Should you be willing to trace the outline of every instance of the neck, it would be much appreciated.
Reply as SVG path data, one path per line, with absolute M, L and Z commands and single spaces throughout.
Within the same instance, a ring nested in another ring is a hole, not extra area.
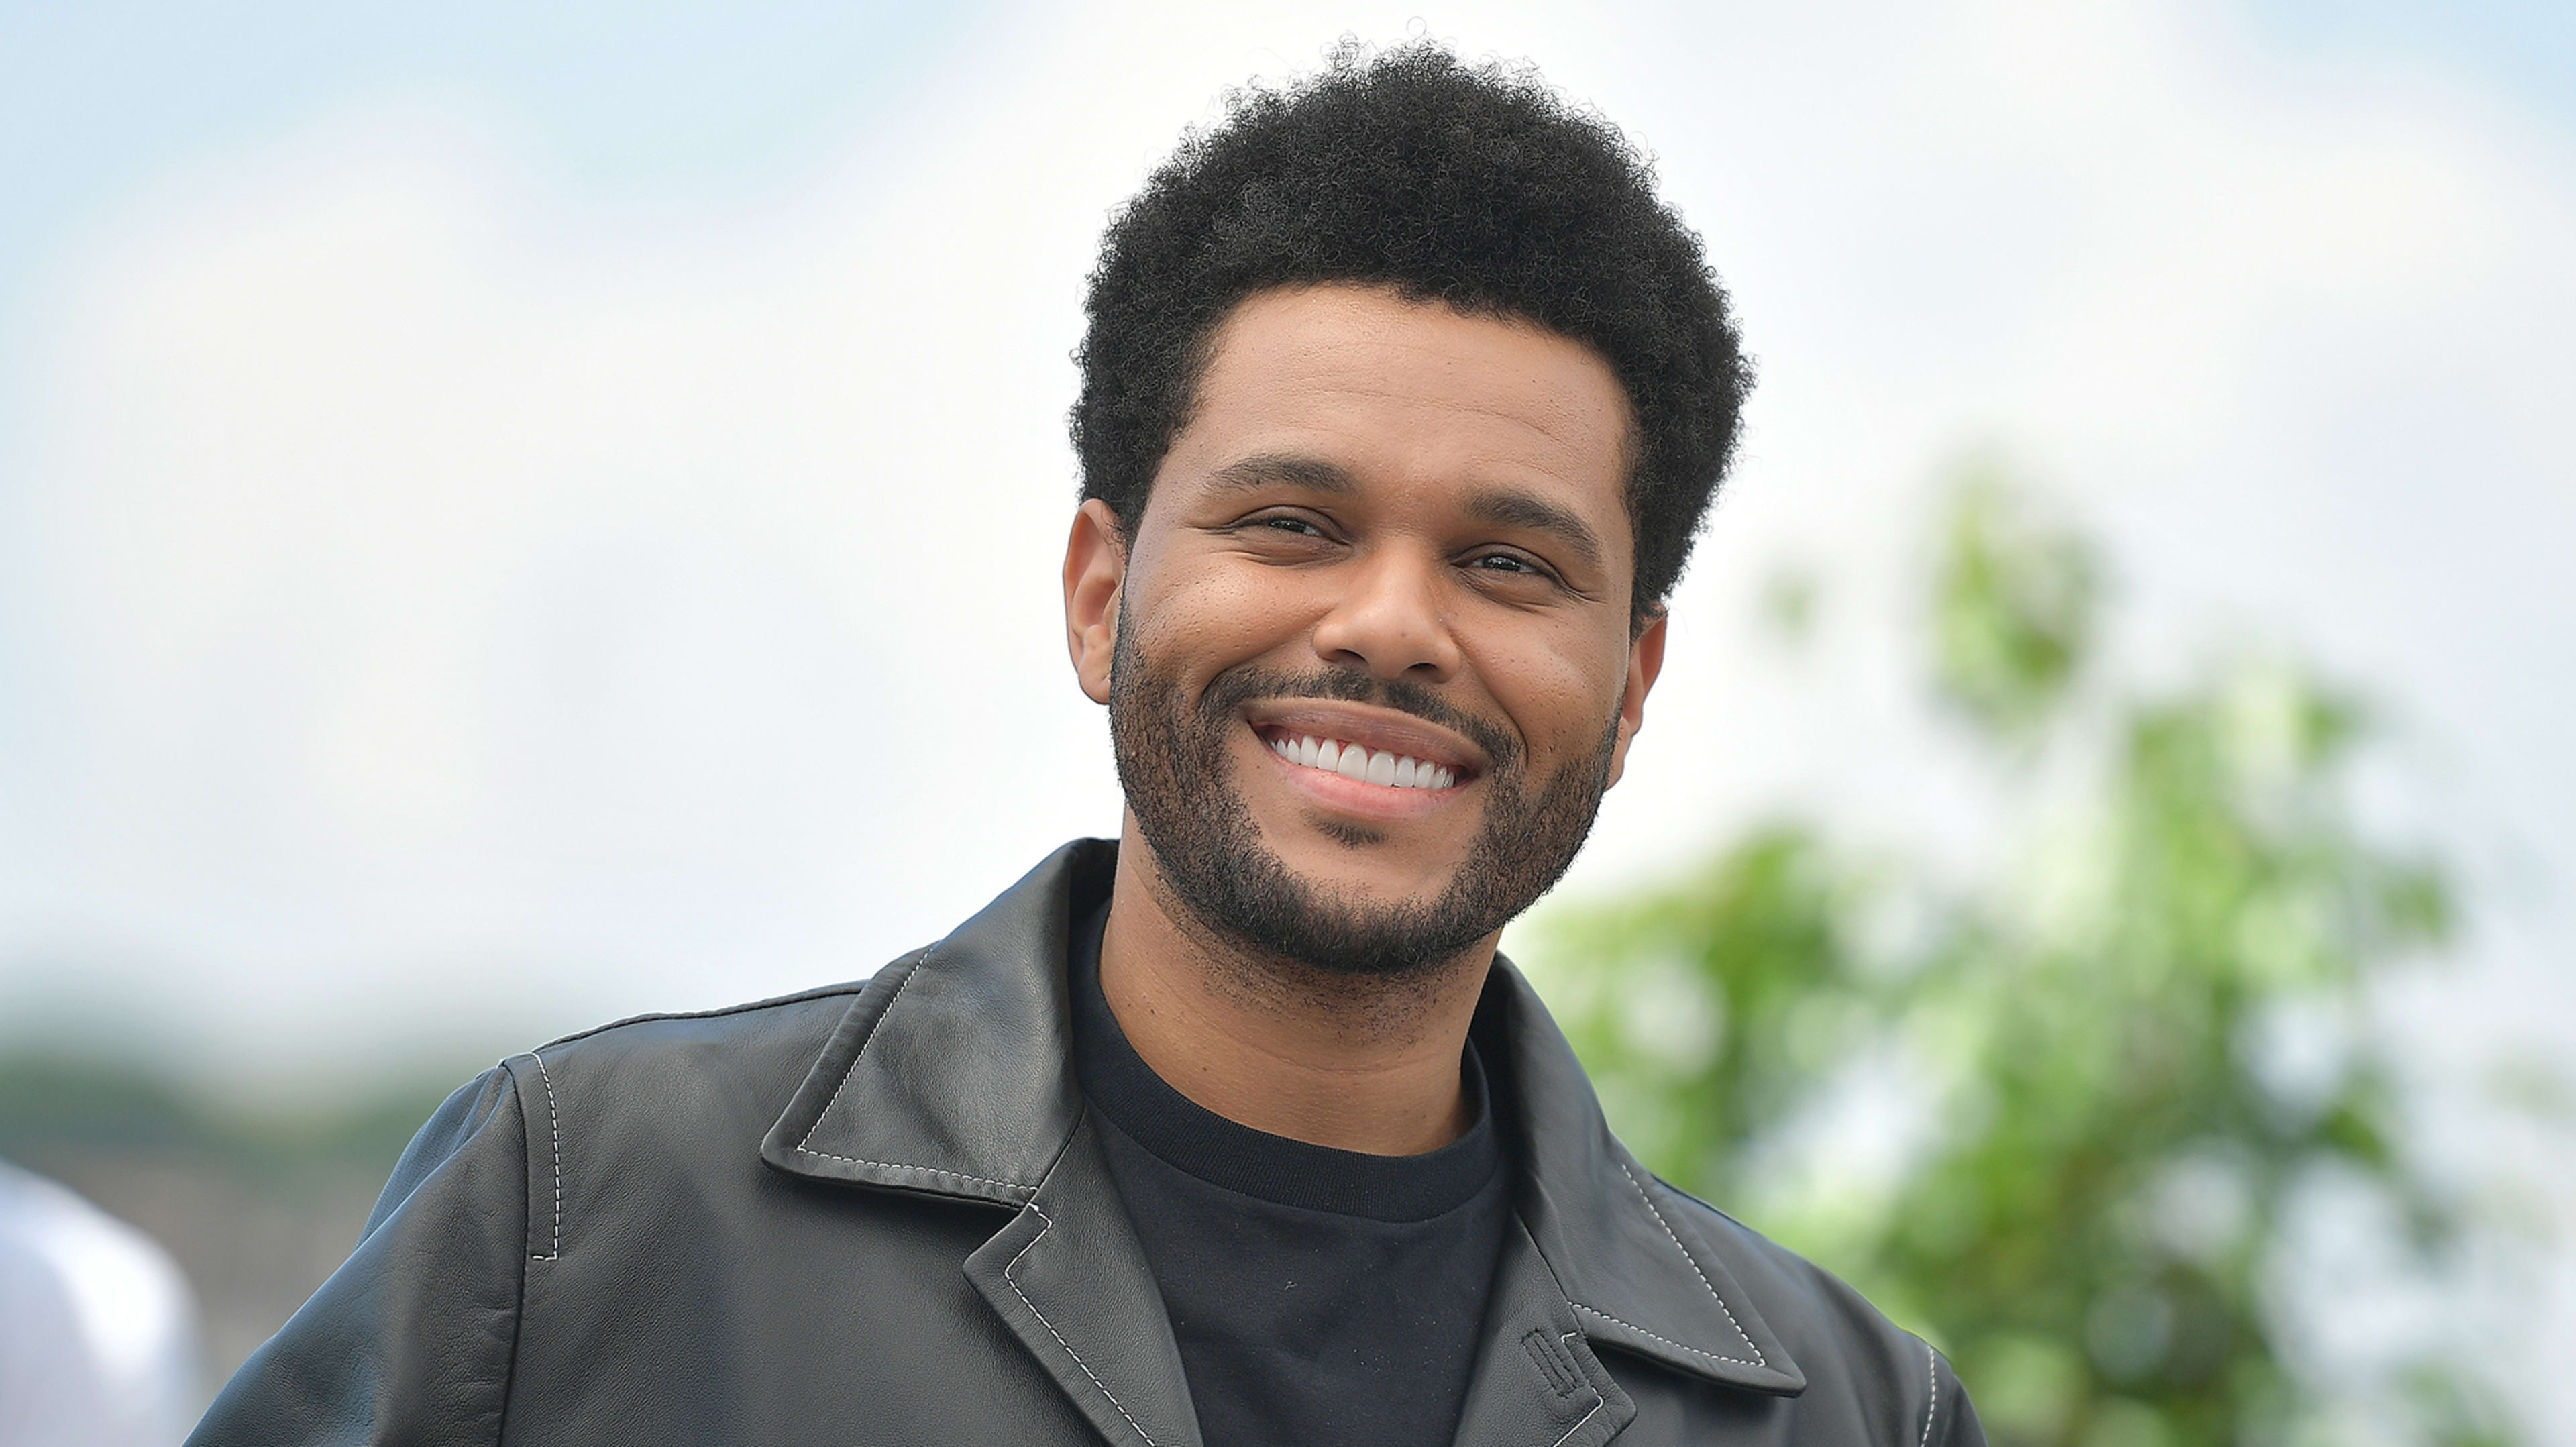
M 1460 1073 L 1466 1035 L 1496 948 L 1490 937 L 1450 961 L 1394 979 L 1324 971 L 1250 948 L 1203 924 L 1178 900 L 1130 818 L 1124 831 L 1101 956 L 1101 983 L 1112 1012 L 1135 1051 L 1165 1082 L 1199 1105 L 1244 1126 L 1317 1145 L 1378 1155 L 1417 1154 L 1447 1145 L 1472 1125 Z

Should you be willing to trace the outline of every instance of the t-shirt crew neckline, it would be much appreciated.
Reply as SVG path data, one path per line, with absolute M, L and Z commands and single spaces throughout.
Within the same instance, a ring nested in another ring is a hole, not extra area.
M 1069 965 L 1077 1074 L 1087 1099 L 1141 1148 L 1174 1169 L 1214 1186 L 1274 1204 L 1387 1222 L 1423 1222 L 1464 1206 L 1493 1180 L 1503 1163 L 1483 1067 L 1471 1041 L 1462 1055 L 1462 1079 L 1474 1123 L 1457 1140 L 1427 1153 L 1385 1156 L 1320 1146 L 1248 1127 L 1198 1105 L 1162 1079 L 1133 1049 L 1110 1008 L 1100 982 L 1099 958 L 1109 909 L 1104 901 L 1072 930 Z

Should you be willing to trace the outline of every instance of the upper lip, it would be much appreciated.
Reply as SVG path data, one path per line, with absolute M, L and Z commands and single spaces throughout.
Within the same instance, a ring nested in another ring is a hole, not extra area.
M 1482 773 L 1487 762 L 1483 751 L 1457 733 L 1411 715 L 1384 708 L 1329 700 L 1291 699 L 1252 704 L 1244 712 L 1256 730 L 1293 737 L 1310 736 L 1397 754 L 1467 774 Z

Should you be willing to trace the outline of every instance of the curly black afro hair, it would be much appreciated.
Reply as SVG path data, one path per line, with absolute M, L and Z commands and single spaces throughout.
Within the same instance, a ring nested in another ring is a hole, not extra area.
M 1273 288 L 1339 281 L 1378 284 L 1466 311 L 1522 317 L 1591 346 L 1608 362 L 1631 401 L 1639 435 L 1627 502 L 1636 544 L 1633 614 L 1641 626 L 1674 587 L 1734 448 L 1751 376 L 1725 296 L 1693 231 L 1655 197 L 1650 163 L 1604 120 L 1573 108 L 1529 71 L 1464 63 L 1436 44 L 1421 40 L 1376 55 L 1346 41 L 1321 73 L 1283 89 L 1256 88 L 1229 95 L 1224 123 L 1190 135 L 1108 227 L 1086 301 L 1090 328 L 1077 356 L 1083 387 L 1070 419 L 1086 498 L 1101 498 L 1132 531 L 1164 454 L 1187 420 L 1212 333 L 1242 299 Z

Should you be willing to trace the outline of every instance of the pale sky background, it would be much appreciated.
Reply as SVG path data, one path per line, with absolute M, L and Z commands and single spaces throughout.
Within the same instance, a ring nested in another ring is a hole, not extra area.
M 1334 36 L 1440 35 L 1471 55 L 1527 57 L 1646 143 L 1734 293 L 1762 374 L 1745 455 L 1677 605 L 1672 658 L 1637 753 L 1568 892 L 1647 878 L 1769 809 L 1804 808 L 1860 839 L 1955 835 L 1961 785 L 1922 743 L 1897 635 L 1933 477 L 1969 450 L 1995 447 L 2059 490 L 2118 557 L 2128 653 L 2151 669 L 2237 645 L 2309 654 L 2395 705 L 2383 814 L 2464 860 L 2476 927 L 2456 976 L 2415 996 L 2433 1074 L 2514 1046 L 2576 1054 L 2576 758 L 2565 745 L 2576 710 L 2576 10 L 2563 5 L 1921 1 L 1912 4 L 1003 6 L 421 7 L 82 5 L 0 13 L 0 1035 L 122 1029 L 139 1050 L 241 1079 L 327 1076 L 448 1048 L 497 1050 L 642 1009 L 697 1008 L 845 977 L 943 932 L 1065 837 L 1116 827 L 1105 731 L 1064 665 L 1054 573 L 1075 476 L 1063 433 L 1082 278 L 1104 217 L 1230 83 L 1312 67 Z M 1762 581 L 1786 561 L 1826 577 L 1822 654 L 1783 666 L 1748 625 Z M 2534 1351 L 2576 1360 L 2576 1253 L 2561 1251 Z M 2576 1441 L 2576 1387 L 2537 1398 Z

